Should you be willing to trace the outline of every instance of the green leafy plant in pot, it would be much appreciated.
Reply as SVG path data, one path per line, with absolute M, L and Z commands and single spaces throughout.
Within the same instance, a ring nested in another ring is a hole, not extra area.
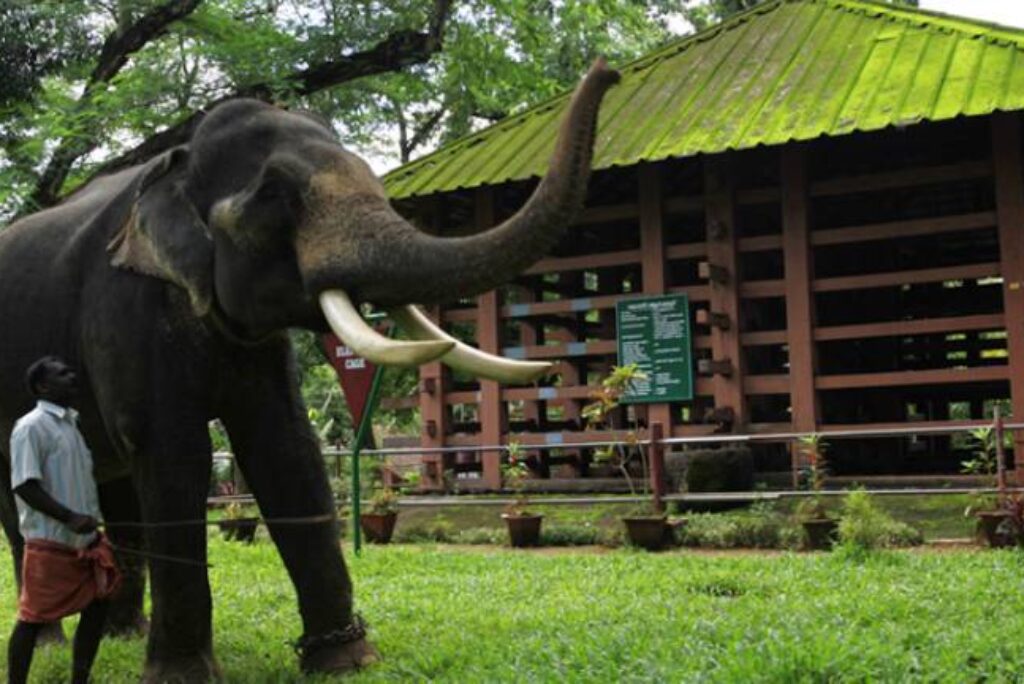
M 634 383 L 647 378 L 635 363 L 624 366 L 615 366 L 602 381 L 600 388 L 589 395 L 592 401 L 583 408 L 582 414 L 590 429 L 611 429 L 613 411 L 621 406 L 623 397 L 632 387 Z M 650 496 L 650 466 L 648 453 L 637 437 L 635 421 L 633 421 L 623 441 L 595 450 L 595 458 L 610 464 L 622 474 L 632 494 Z M 637 507 L 632 513 L 622 518 L 629 541 L 634 545 L 649 550 L 660 550 L 671 540 L 672 532 L 664 512 L 656 509 L 652 502 Z M 640 484 L 639 489 L 635 481 L 634 466 L 638 466 Z
M 1016 536 L 1013 520 L 1017 508 L 1014 501 L 1003 493 L 996 494 L 979 492 L 972 495 L 968 504 L 964 511 L 965 516 L 977 518 L 975 536 L 978 543 L 993 548 L 1004 547 L 1014 543 Z M 968 434 L 972 444 L 972 458 L 961 462 L 961 473 L 983 476 L 984 486 L 991 489 L 997 486 L 996 476 L 998 465 L 997 460 L 998 456 L 997 431 L 991 427 L 983 427 L 970 430 Z M 1003 439 L 1010 437 L 1008 432 Z
M 251 544 L 255 539 L 256 532 L 259 524 L 259 518 L 253 515 L 239 502 L 235 501 L 228 504 L 223 511 L 223 518 L 217 523 L 224 538 L 229 541 L 237 541 Z
M 811 496 L 801 499 L 796 508 L 796 516 L 804 530 L 806 548 L 810 550 L 826 550 L 832 548 L 835 541 L 839 522 L 826 508 L 823 494 L 825 478 L 827 474 L 827 464 L 825 456 L 828 445 L 819 433 L 813 433 L 798 438 L 797 448 L 807 461 L 806 471 L 808 488 L 813 492 Z
M 399 492 L 387 486 L 379 486 L 370 499 L 368 509 L 360 515 L 360 527 L 368 543 L 386 544 L 391 541 L 398 515 Z
M 507 527 L 511 546 L 517 548 L 535 546 L 539 545 L 543 515 L 531 513 L 528 509 L 529 499 L 525 492 L 525 482 L 529 477 L 529 469 L 524 458 L 521 445 L 517 442 L 511 440 L 507 447 L 508 462 L 502 465 L 502 474 L 505 485 L 514 492 L 515 500 L 506 507 L 502 515 Z

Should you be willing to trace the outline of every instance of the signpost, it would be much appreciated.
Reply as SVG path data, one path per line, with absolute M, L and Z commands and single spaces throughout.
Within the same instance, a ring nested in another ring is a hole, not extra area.
M 361 510 L 360 453 L 371 430 L 372 418 L 376 407 L 383 368 L 376 366 L 369 361 L 357 355 L 333 334 L 327 334 L 322 337 L 322 344 L 330 362 L 337 373 L 354 422 L 357 426 L 352 453 L 352 486 L 353 542 L 354 553 L 359 556 L 361 549 L 361 531 L 360 520 Z
M 653 297 L 632 298 L 617 302 L 616 312 L 618 362 L 620 366 L 636 364 L 647 378 L 633 382 L 631 389 L 623 396 L 623 403 L 657 403 L 693 400 L 693 383 L 689 305 L 687 295 L 668 295 Z

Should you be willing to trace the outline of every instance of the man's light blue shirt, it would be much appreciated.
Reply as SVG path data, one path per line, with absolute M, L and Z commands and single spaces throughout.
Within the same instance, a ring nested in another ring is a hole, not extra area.
M 91 453 L 77 427 L 78 412 L 40 399 L 35 408 L 16 422 L 11 438 L 10 449 L 12 467 L 11 486 L 15 488 L 32 479 L 39 480 L 42 488 L 56 501 L 74 512 L 101 519 Z M 76 548 L 85 548 L 95 539 L 96 533 L 76 534 L 64 524 L 33 508 L 16 496 L 21 536 L 26 539 L 45 539 Z

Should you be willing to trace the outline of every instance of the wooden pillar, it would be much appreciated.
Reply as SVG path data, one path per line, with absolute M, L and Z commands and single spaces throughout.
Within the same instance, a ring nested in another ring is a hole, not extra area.
M 782 240 L 784 253 L 787 329 L 792 428 L 797 432 L 813 432 L 817 430 L 819 419 L 819 406 L 814 384 L 816 369 L 815 348 L 813 335 L 814 321 L 814 301 L 811 287 L 813 254 L 809 238 L 808 184 L 806 171 L 805 150 L 803 146 L 791 143 L 783 147 L 781 153 Z M 799 454 L 794 444 L 791 448 L 793 487 L 797 485 Z
M 712 366 L 718 370 L 714 373 L 712 382 L 715 410 L 731 410 L 733 418 L 732 431 L 744 431 L 747 415 L 743 391 L 744 366 L 740 341 L 740 304 L 738 276 L 738 255 L 735 218 L 735 193 L 730 161 L 732 157 L 719 155 L 704 158 L 705 211 L 708 263 L 710 267 L 710 312 L 727 316 L 730 324 L 727 328 L 713 326 L 711 331 L 712 351 Z M 732 372 L 721 372 L 726 361 Z
M 992 152 L 994 167 L 996 204 L 1000 253 L 1000 268 L 1003 281 L 1003 303 L 1009 362 L 1012 419 L 1015 423 L 1024 420 L 1024 175 L 1022 171 L 1020 114 L 1016 113 L 997 113 L 992 116 Z M 1018 430 L 1015 435 L 1015 464 L 1020 463 L 1024 454 L 1024 434 Z M 1011 478 L 1019 483 L 1022 469 L 1016 466 Z
M 419 370 L 419 397 L 421 424 L 420 438 L 421 446 L 427 448 L 439 448 L 445 446 L 445 438 L 448 433 L 450 413 L 445 401 L 445 369 L 441 362 L 435 361 L 421 366 Z M 444 475 L 445 459 L 442 453 L 427 453 L 421 459 L 423 464 L 421 485 L 423 489 L 437 491 L 444 490 Z M 432 234 L 436 235 L 444 224 L 441 203 L 436 201 L 431 202 L 428 220 Z M 441 326 L 442 314 L 441 307 L 435 306 L 424 311 Z
M 421 420 L 420 442 L 422 447 L 433 448 L 445 446 L 445 439 L 449 426 L 449 413 L 445 401 L 445 369 L 441 362 L 436 361 L 420 366 L 420 392 L 419 397 Z M 424 470 L 422 474 L 422 488 L 437 491 L 444 489 L 444 477 L 445 459 L 442 453 L 426 453 L 423 458 Z M 426 310 L 434 321 L 440 323 L 441 319 L 441 307 L 432 307 Z
M 496 381 L 480 379 L 479 417 L 481 426 L 480 438 L 482 445 L 495 445 L 503 443 L 504 419 L 500 384 Z M 497 290 L 492 290 L 478 297 L 477 304 L 477 340 L 480 350 L 494 354 L 500 354 L 500 314 Z M 493 189 L 489 187 L 480 187 L 475 192 L 475 225 L 478 231 L 486 230 L 494 225 L 495 213 Z M 482 451 L 483 482 L 488 489 L 497 490 L 502 487 L 501 468 L 502 451 Z
M 663 201 L 661 183 L 661 167 L 655 164 L 643 163 L 637 167 L 637 174 L 639 206 L 639 220 L 642 278 L 642 290 L 645 295 L 659 295 L 666 293 L 666 263 L 663 216 Z M 660 424 L 665 433 L 670 435 L 672 430 L 672 413 L 670 403 L 657 403 L 647 405 L 648 425 Z

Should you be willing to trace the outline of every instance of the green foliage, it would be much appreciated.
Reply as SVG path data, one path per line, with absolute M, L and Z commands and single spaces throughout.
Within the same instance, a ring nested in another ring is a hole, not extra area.
M 375 490 L 369 501 L 369 508 L 368 512 L 374 514 L 386 514 L 398 512 L 398 507 L 399 493 L 389 487 L 383 486 Z
M 739 548 L 784 549 L 796 549 L 800 547 L 802 532 L 787 517 L 777 512 L 769 504 L 753 504 L 749 510 L 740 512 L 692 514 L 687 516 L 686 523 L 677 534 L 681 544 L 685 546 L 722 549 Z
M 591 402 L 583 407 L 581 415 L 587 422 L 588 429 L 612 429 L 615 414 L 622 404 L 622 399 L 632 388 L 634 383 L 646 379 L 645 375 L 636 363 L 623 366 L 613 366 L 610 372 L 602 379 L 600 388 L 590 393 Z M 649 492 L 649 463 L 646 449 L 638 441 L 635 422 L 630 427 L 623 441 L 595 450 L 594 456 L 596 460 L 610 463 L 621 472 L 630 489 L 631 493 L 636 494 L 636 489 L 630 468 L 631 464 L 638 461 L 641 472 L 640 476 L 643 493 Z
M 876 505 L 870 494 L 863 489 L 855 489 L 845 497 L 838 530 L 840 543 L 848 551 L 856 554 L 884 548 L 919 545 L 924 541 L 920 532 L 903 523 L 896 521 Z
M 525 460 L 520 443 L 511 439 L 506 448 L 508 461 L 502 464 L 501 471 L 504 485 L 512 490 L 515 495 L 515 500 L 505 508 L 506 515 L 520 516 L 531 515 L 527 510 L 529 499 L 525 492 L 525 482 L 530 476 L 529 468 Z
M 685 478 L 686 492 L 748 491 L 753 488 L 754 467 L 752 453 L 748 447 L 725 447 L 717 449 L 694 449 L 683 452 L 686 461 Z
M 391 72 L 363 77 L 357 69 L 339 83 L 302 95 L 297 87 L 306 80 L 295 77 L 400 36 L 403 47 L 430 31 L 437 4 L 434 0 L 205 0 L 195 11 L 153 35 L 108 81 L 90 82 L 106 37 L 124 30 L 165 0 L 121 0 L 110 2 L 9 0 L 0 6 L 0 218 L 22 208 L 54 148 L 71 142 L 79 152 L 64 191 L 83 181 L 93 168 L 230 94 L 256 91 L 274 102 L 316 110 L 334 124 L 346 144 L 393 164 L 549 97 L 573 85 L 598 53 L 620 64 L 653 49 L 668 39 L 667 18 L 676 3 L 668 0 L 466 0 L 454 4 L 444 28 L 440 53 L 405 68 L 399 55 L 391 55 Z
M 631 552 L 547 554 L 390 547 L 368 547 L 360 557 L 347 557 L 356 590 L 356 607 L 369 621 L 371 638 L 385 656 L 380 664 L 343 679 L 354 684 L 407 681 L 470 682 L 832 682 L 1014 682 L 1024 670 L 1024 653 L 1010 636 L 1024 630 L 1024 593 L 1018 591 L 1023 560 L 1018 552 L 970 553 L 890 553 L 857 564 L 827 555 L 787 554 L 639 554 Z M 303 632 L 293 589 L 273 545 L 265 538 L 252 545 L 229 544 L 212 535 L 210 552 L 215 651 L 228 684 L 247 682 L 295 683 L 337 679 L 303 676 L 287 643 Z M 135 682 L 140 678 L 146 641 L 137 638 L 103 640 L 93 674 L 96 682 Z M 69 647 L 38 648 L 33 665 L 33 682 L 66 682 L 71 656 Z M 17 601 L 10 563 L 0 564 L 0 604 L 12 608 Z M 0 635 L 11 633 L 14 609 L 0 611 Z M 64 624 L 70 634 L 74 617 Z
M 507 542 L 507 532 L 494 528 L 478 527 L 460 530 L 454 534 L 451 540 L 454 544 L 477 545 L 499 545 Z
M 400 522 L 394 533 L 393 541 L 397 543 L 452 543 L 458 534 L 453 523 L 442 515 L 434 519 L 409 525 Z

